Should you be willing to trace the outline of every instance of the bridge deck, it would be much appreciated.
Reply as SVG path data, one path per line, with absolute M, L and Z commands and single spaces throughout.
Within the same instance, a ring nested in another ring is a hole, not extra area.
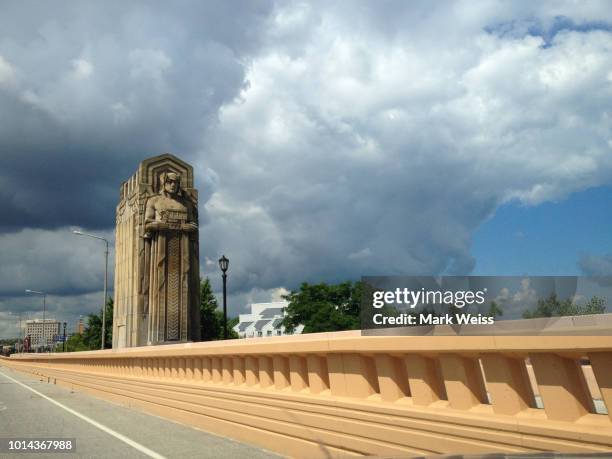
M 132 458 L 158 457 L 177 458 L 236 458 L 247 457 L 251 459 L 279 458 L 282 457 L 264 450 L 188 427 L 173 422 L 101 400 L 82 393 L 72 392 L 66 388 L 43 382 L 7 368 L 0 368 L 0 430 L 2 438 L 76 438 L 76 454 L 62 454 L 61 457 Z M 42 454 L 16 454 L 23 459 L 30 457 L 40 459 Z M 42 396 L 50 398 L 63 406 L 59 406 Z M 86 419 L 93 421 L 99 425 L 90 424 Z

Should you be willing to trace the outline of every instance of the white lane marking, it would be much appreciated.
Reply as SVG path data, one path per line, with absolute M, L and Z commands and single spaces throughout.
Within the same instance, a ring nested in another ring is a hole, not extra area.
M 64 405 L 19 381 L 5 374 L 4 372 L 0 371 L 1 375 L 49 401 L 70 413 L 85 421 L 103 431 L 111 435 L 129 445 L 135 449 L 152 458 L 159 459 L 166 459 L 165 457 L 155 452 L 106 426 Z

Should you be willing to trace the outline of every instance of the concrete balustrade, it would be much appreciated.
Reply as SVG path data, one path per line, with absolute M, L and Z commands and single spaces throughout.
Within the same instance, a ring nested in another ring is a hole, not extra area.
M 612 336 L 499 336 L 443 337 L 421 336 L 361 336 L 357 331 L 296 336 L 173 345 L 50 355 L 22 355 L 0 360 L 2 366 L 41 376 L 54 382 L 201 428 L 250 442 L 294 457 L 323 457 L 366 454 L 422 454 L 560 451 L 567 452 L 612 452 L 612 418 L 593 404 L 593 397 L 601 398 L 600 404 L 612 408 Z M 542 399 L 543 409 L 537 409 L 536 396 Z

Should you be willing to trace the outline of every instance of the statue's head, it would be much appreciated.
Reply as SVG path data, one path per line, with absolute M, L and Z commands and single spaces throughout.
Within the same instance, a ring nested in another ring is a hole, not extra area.
M 173 196 L 179 194 L 180 194 L 180 181 L 181 177 L 180 174 L 172 172 L 165 172 L 160 175 L 161 191 L 165 192 Z

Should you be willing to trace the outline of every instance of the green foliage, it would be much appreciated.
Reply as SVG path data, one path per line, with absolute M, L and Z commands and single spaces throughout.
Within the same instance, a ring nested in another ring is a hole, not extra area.
M 87 323 L 83 335 L 83 341 L 89 350 L 93 350 L 100 349 L 101 345 L 102 311 L 98 314 L 91 313 L 87 317 Z M 112 348 L 112 333 L 113 311 L 113 299 L 109 298 L 106 305 L 105 330 L 105 348 Z
M 201 341 L 207 341 L 223 339 L 223 313 L 219 306 L 211 286 L 209 278 L 200 281 L 200 315 Z M 227 326 L 228 330 L 228 339 L 238 338 L 237 333 L 231 329 L 238 323 L 238 317 L 234 318 L 228 318 L 228 322 Z
M 238 334 L 233 330 L 233 327 L 237 325 L 239 322 L 239 317 L 230 318 L 228 317 L 227 327 L 228 329 L 228 339 L 235 339 L 239 338 Z M 222 312 L 221 315 L 222 317 Z
M 464 316 L 469 314 L 469 312 L 462 307 L 460 308 L 454 305 L 455 304 L 450 304 L 448 307 L 448 314 L 455 317 L 460 316 Z
M 300 324 L 304 325 L 303 333 L 350 330 L 360 328 L 360 304 L 364 286 L 362 282 L 353 283 L 349 281 L 336 285 L 330 285 L 323 283 L 313 285 L 306 283 L 301 284 L 299 291 L 293 291 L 284 297 L 289 303 L 283 323 L 288 332 L 292 331 Z
M 73 352 L 86 351 L 91 349 L 85 342 L 83 336 L 80 334 L 75 334 L 66 340 L 66 352 Z M 59 343 L 56 349 L 56 352 L 63 352 L 63 346 Z M 99 342 L 98 345 L 99 348 Z
M 214 340 L 219 338 L 219 332 L 222 326 L 222 316 L 220 321 L 217 313 L 218 306 L 216 298 L 213 293 L 209 278 L 200 281 L 200 318 L 201 340 L 206 341 Z
M 606 303 L 605 299 L 594 296 L 586 303 L 582 305 L 574 303 L 570 298 L 563 300 L 559 300 L 554 292 L 547 298 L 538 300 L 536 308 L 532 311 L 528 310 L 524 311 L 523 318 L 527 319 L 532 318 L 546 317 L 567 316 L 593 314 L 600 314 L 605 312 L 606 308 Z
M 490 305 L 489 310 L 486 315 L 490 317 L 504 316 L 503 315 L 503 309 L 494 301 L 492 301 Z
M 227 322 L 227 338 L 230 339 L 237 339 L 239 338 L 238 334 L 231 328 L 234 326 L 239 322 L 239 318 L 237 317 L 234 318 L 228 317 Z M 222 324 L 222 312 L 218 311 L 221 317 L 220 321 Z M 223 339 L 223 335 L 221 333 L 219 337 L 218 339 Z M 221 332 L 222 332 L 222 328 L 221 326 Z
M 75 334 L 66 340 L 66 352 L 75 352 L 91 350 L 99 350 L 101 346 L 101 338 L 102 310 L 99 314 L 90 313 L 87 317 L 87 322 L 83 334 Z M 109 298 L 106 305 L 105 342 L 105 349 L 112 348 L 112 333 L 113 311 L 113 299 Z M 55 346 L 55 352 L 63 352 L 63 345 L 60 343 Z

